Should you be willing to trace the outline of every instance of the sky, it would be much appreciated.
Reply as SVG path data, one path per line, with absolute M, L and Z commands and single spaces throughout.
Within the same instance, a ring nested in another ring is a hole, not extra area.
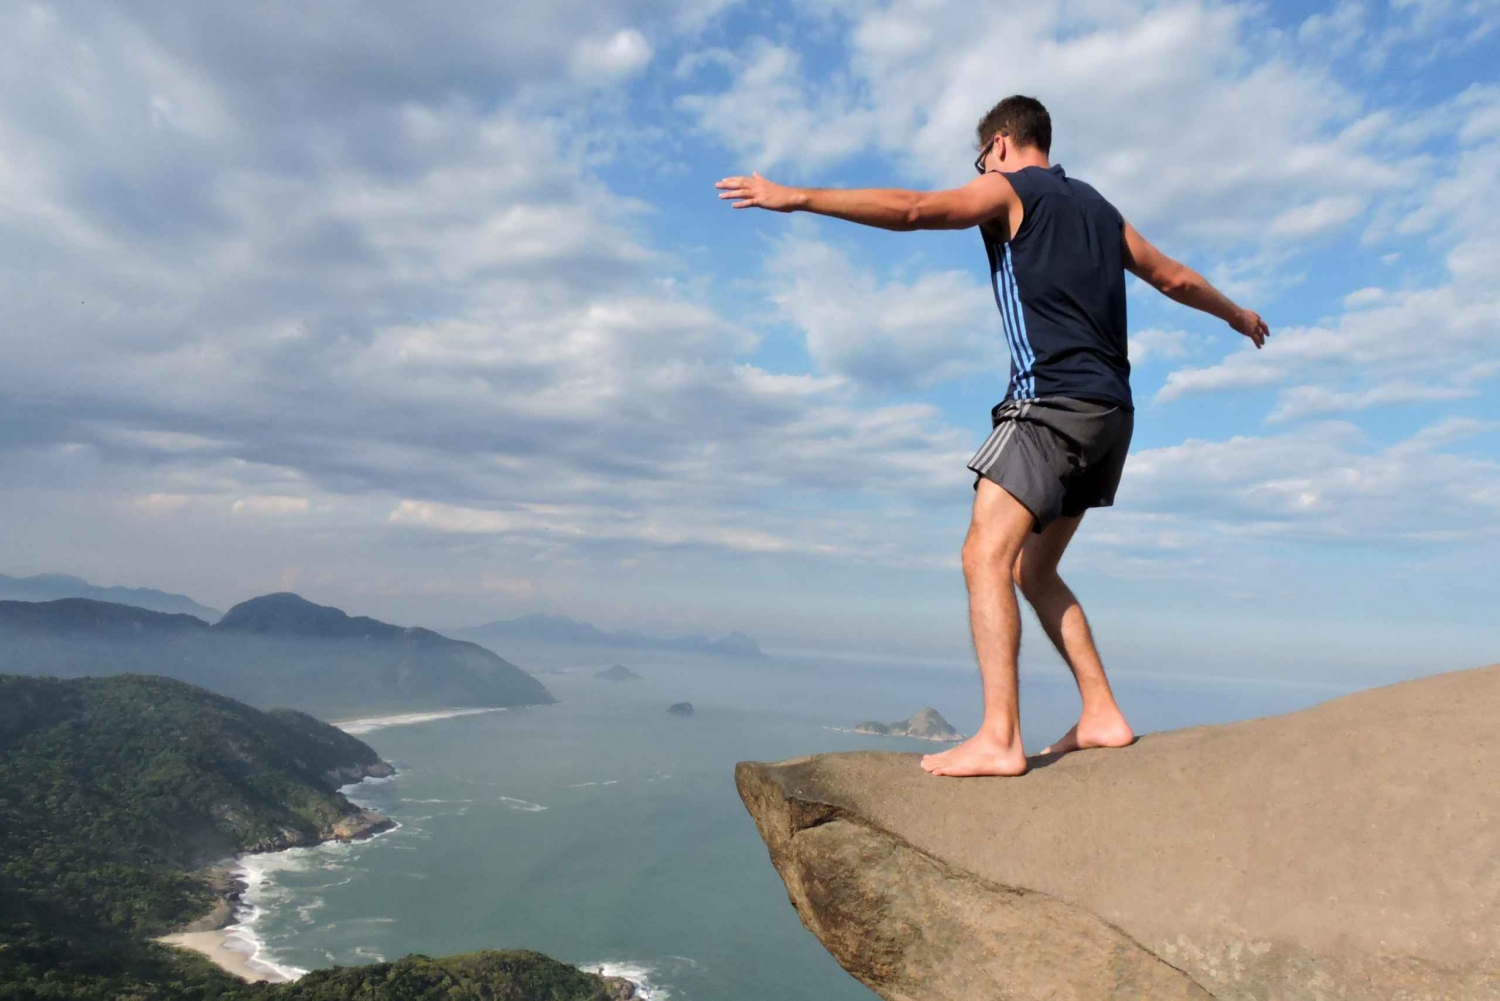
M 1053 162 L 1099 188 L 1146 237 L 1267 318 L 1266 349 L 1130 279 L 1129 304 L 1136 432 L 1115 507 L 1089 513 L 1061 568 L 1091 617 L 1107 663 L 1129 671 L 1331 684 L 1371 683 L 1500 661 L 1500 404 L 1500 0 L 1420 0 L 1322 5 L 1084 0 L 1050 4 L 821 0 L 784 5 L 708 0 L 190 5 L 14 2 L 0 9 L 8 57 L 0 63 L 0 505 L 0 573 L 72 572 L 95 583 L 161 587 L 222 608 L 275 589 L 402 624 L 444 628 L 539 612 L 664 633 L 746 631 L 769 649 L 954 664 L 969 656 L 959 552 L 973 495 L 966 465 L 1004 391 L 1009 363 L 977 232 L 892 233 L 820 217 L 729 209 L 713 182 L 753 170 L 790 185 L 940 189 L 971 179 L 977 120 L 1004 95 L 1034 94 L 1054 118 Z M 1022 666 L 1057 664 L 1032 624 Z

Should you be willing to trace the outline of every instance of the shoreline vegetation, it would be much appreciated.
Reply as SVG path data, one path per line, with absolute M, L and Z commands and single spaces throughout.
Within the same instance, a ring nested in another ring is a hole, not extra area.
M 343 790 L 395 776 L 396 769 L 354 736 L 300 711 L 259 709 L 189 684 L 157 676 L 126 674 L 65 680 L 0 674 L 0 995 L 76 1001 L 206 1001 L 332 1001 L 354 997 L 393 1001 L 442 996 L 511 998 L 515 1001 L 626 1001 L 643 997 L 635 983 L 601 976 L 530 950 L 492 950 L 444 956 L 410 955 L 395 961 L 277 973 L 249 927 L 259 912 L 239 905 L 255 876 L 243 863 L 250 856 L 337 841 L 363 840 L 400 828 L 396 822 L 347 798 Z M 432 713 L 391 714 L 406 721 Z
M 250 885 L 246 859 L 257 855 L 274 854 L 298 847 L 314 847 L 326 843 L 370 840 L 399 828 L 400 824 L 355 802 L 348 794 L 365 782 L 394 780 L 400 772 L 382 761 L 386 768 L 340 787 L 337 792 L 360 809 L 327 832 L 327 836 L 316 842 L 242 853 L 205 871 L 219 899 L 210 912 L 153 941 L 198 953 L 226 972 L 248 982 L 290 983 L 306 972 L 298 970 L 298 976 L 287 975 L 287 967 L 259 956 L 263 945 L 253 930 L 254 909 L 243 901 Z M 384 721 L 397 720 L 407 723 L 448 717 L 441 714 L 411 713 L 349 722 L 396 724 Z

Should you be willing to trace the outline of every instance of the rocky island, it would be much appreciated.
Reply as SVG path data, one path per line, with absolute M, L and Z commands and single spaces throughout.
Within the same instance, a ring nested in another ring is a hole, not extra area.
M 942 778 L 923 773 L 917 754 L 850 752 L 736 766 L 736 784 L 803 923 L 850 973 L 888 1001 L 971 1001 L 976 998 L 1285 1001 L 1495 1001 L 1500 992 L 1500 884 L 1495 867 L 1500 855 L 1500 734 L 1492 720 L 1500 699 L 1500 664 L 1383 686 L 1288 714 L 1144 735 L 1132 746 L 1031 758 L 1031 771 L 1017 778 Z
M 597 672 L 595 677 L 606 680 L 619 682 L 641 680 L 643 676 L 622 665 L 616 664 L 607 669 Z
M 669 706 L 667 711 L 671 714 L 685 716 L 692 716 L 694 713 L 693 705 L 689 702 L 679 702 Z
M 965 735 L 958 732 L 934 709 L 929 707 L 919 711 L 908 719 L 889 724 L 870 721 L 862 722 L 846 732 L 874 735 L 897 736 L 936 741 L 951 742 L 965 740 Z

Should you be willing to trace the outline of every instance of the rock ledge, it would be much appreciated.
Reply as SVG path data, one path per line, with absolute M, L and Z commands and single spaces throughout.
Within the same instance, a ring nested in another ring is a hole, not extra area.
M 1492 721 L 1500 700 L 1500 665 L 1404 682 L 1350 695 L 1290 714 L 1145 735 L 1131 747 L 1034 758 L 1028 775 L 1011 779 L 951 779 L 926 775 L 916 754 L 853 752 L 736 766 L 736 783 L 803 922 L 850 973 L 889 1001 L 1231 999 L 1235 1001 L 1497 1001 L 1500 997 L 1500 733 Z

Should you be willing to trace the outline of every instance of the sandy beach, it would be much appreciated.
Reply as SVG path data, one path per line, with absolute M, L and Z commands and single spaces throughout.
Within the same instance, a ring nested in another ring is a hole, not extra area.
M 156 939 L 159 943 L 191 949 L 205 956 L 222 969 L 247 981 L 254 982 L 272 981 L 279 982 L 281 978 L 252 968 L 247 964 L 251 956 L 230 947 L 226 930 L 176 933 Z
M 465 716 L 505 711 L 505 707 L 485 707 L 483 708 L 458 708 L 421 711 L 381 716 L 347 719 L 330 721 L 330 725 L 334 726 L 352 735 L 358 735 L 386 727 L 406 725 Z

